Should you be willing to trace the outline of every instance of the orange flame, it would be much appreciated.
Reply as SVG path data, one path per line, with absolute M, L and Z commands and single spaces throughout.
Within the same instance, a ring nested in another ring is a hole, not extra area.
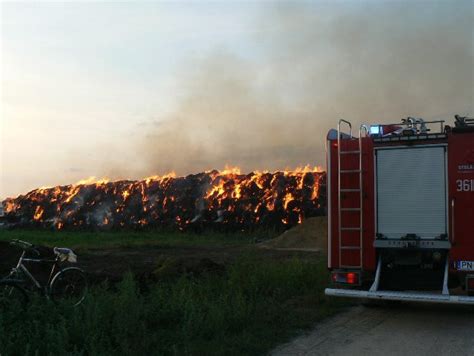
M 71 185 L 37 189 L 24 196 L 4 201 L 5 212 L 15 214 L 23 211 L 25 205 L 28 201 L 34 204 L 32 208 L 28 208 L 32 219 L 46 224 L 49 220 L 58 230 L 70 226 L 86 226 L 91 223 L 100 226 L 123 226 L 131 224 L 138 226 L 146 226 L 162 219 L 170 219 L 181 228 L 192 221 L 197 211 L 208 211 L 207 216 L 214 214 L 215 221 L 225 222 L 230 214 L 244 214 L 232 217 L 234 222 L 243 224 L 247 221 L 255 223 L 264 221 L 265 214 L 276 214 L 283 225 L 302 223 L 308 205 L 315 208 L 319 208 L 318 200 L 320 192 L 319 182 L 322 175 L 321 167 L 306 165 L 292 170 L 276 171 L 256 171 L 243 175 L 239 167 L 227 166 L 222 171 L 212 170 L 199 175 L 193 175 L 192 181 L 202 185 L 202 196 L 193 196 L 196 200 L 194 208 L 188 204 L 182 209 L 183 199 L 190 199 L 173 190 L 188 178 L 177 177 L 175 171 L 164 175 L 148 177 L 140 181 L 111 181 L 106 178 L 98 179 L 90 177 Z M 138 205 L 135 210 L 128 208 L 129 204 Z M 45 213 L 46 204 L 53 205 L 47 208 Z
M 33 219 L 36 221 L 40 221 L 44 213 L 44 209 L 40 206 L 37 206 L 34 214 Z

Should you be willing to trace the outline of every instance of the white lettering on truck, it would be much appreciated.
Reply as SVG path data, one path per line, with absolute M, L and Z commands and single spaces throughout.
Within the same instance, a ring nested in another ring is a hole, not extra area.
M 457 266 L 456 266 L 458 270 L 463 271 L 473 271 L 474 269 L 474 261 L 457 261 Z
M 463 179 L 465 180 L 460 179 L 458 180 L 456 180 L 457 190 L 459 192 L 474 192 L 474 179 L 468 180 L 470 179 Z

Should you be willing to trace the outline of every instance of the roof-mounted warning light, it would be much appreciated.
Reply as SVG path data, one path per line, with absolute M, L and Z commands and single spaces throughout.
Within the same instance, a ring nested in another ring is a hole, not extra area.
M 370 128 L 369 132 L 370 136 L 381 137 L 383 134 L 383 126 L 381 125 L 371 125 Z
M 402 128 L 398 125 L 391 124 L 383 125 L 380 124 L 376 125 L 371 125 L 369 131 L 369 135 L 374 138 L 379 138 L 391 135 L 399 135 Z

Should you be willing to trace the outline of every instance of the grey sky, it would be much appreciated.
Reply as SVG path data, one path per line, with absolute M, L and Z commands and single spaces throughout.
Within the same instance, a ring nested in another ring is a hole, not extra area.
M 307 164 L 324 165 L 324 133 L 340 115 L 360 121 L 393 121 L 409 114 L 435 118 L 473 112 L 473 2 L 372 2 L 296 3 L 202 2 L 130 2 L 2 3 L 1 159 L 0 197 L 16 195 L 37 187 L 71 183 L 90 176 L 121 178 L 160 174 L 171 168 L 181 174 L 220 167 L 223 163 L 243 165 L 244 169 L 273 169 Z

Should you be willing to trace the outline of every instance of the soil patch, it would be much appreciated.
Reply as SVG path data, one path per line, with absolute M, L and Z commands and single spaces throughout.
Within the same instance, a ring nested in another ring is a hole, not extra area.
M 91 283 L 99 283 L 105 280 L 112 282 L 120 281 L 125 273 L 131 272 L 140 280 L 160 280 L 174 278 L 184 274 L 192 276 L 197 276 L 203 273 L 221 273 L 238 258 L 247 255 L 256 255 L 263 258 L 276 259 L 289 259 L 295 257 L 306 259 L 313 259 L 318 257 L 319 253 L 312 251 L 299 251 L 267 249 L 258 248 L 257 245 L 231 246 L 184 246 L 174 247 L 153 245 L 155 246 L 121 247 L 93 249 L 77 252 L 78 258 L 78 263 L 73 265 L 81 268 L 86 272 Z M 20 249 L 0 240 L 0 277 L 5 276 L 16 264 L 21 253 Z M 28 266 L 33 274 L 38 273 L 43 277 L 49 272 L 50 265 L 46 266 L 38 264 L 29 264 Z M 43 253 L 47 255 L 52 254 L 52 249 L 41 247 Z

